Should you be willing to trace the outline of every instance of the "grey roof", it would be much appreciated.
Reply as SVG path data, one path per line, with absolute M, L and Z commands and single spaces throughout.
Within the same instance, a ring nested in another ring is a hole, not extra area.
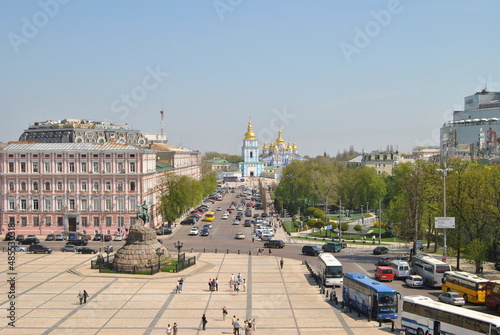
M 4 151 L 29 151 L 46 152 L 75 151 L 111 151 L 115 152 L 120 151 L 132 152 L 155 153 L 155 151 L 148 149 L 134 146 L 126 144 L 122 144 L 114 142 L 108 142 L 100 144 L 98 143 L 40 143 L 18 142 L 10 143 L 2 150 Z

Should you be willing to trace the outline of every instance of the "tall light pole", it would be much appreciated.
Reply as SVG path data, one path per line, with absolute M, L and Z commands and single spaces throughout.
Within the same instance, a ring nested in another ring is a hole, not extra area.
M 443 169 L 435 169 L 438 171 L 442 173 L 443 185 L 443 217 L 447 217 L 446 208 L 446 180 L 447 172 L 449 171 L 453 171 L 453 169 L 451 168 L 447 168 Z M 443 228 L 444 243 L 443 252 L 443 259 L 446 260 L 447 256 L 447 243 L 446 232 L 446 228 Z
M 379 220 L 378 224 L 379 232 L 379 246 L 381 243 L 381 229 L 382 225 L 381 210 L 381 201 L 379 198 L 379 217 L 378 222 Z

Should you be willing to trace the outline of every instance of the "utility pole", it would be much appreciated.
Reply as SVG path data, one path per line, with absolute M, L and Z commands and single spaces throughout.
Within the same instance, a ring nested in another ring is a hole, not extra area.
M 447 172 L 449 171 L 453 171 L 453 169 L 451 168 L 447 168 L 443 169 L 435 169 L 438 171 L 442 173 L 443 183 L 443 217 L 447 217 L 446 206 L 446 180 Z M 443 248 L 443 261 L 446 261 L 447 257 L 447 243 L 446 232 L 446 228 L 443 228 L 444 245 Z
M 379 221 L 378 219 L 379 223 L 379 246 L 381 243 L 381 230 L 382 226 L 381 209 L 381 201 L 379 198 Z

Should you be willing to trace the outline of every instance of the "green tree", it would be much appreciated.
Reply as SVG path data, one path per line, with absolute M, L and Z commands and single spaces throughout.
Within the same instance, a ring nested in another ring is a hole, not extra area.
M 346 222 L 342 222 L 341 224 L 341 228 L 342 232 L 345 232 L 349 230 L 349 224 Z
M 469 263 L 475 265 L 476 273 L 479 273 L 479 271 L 487 257 L 487 244 L 479 238 L 477 238 L 468 243 L 465 249 L 466 254 L 466 258 Z

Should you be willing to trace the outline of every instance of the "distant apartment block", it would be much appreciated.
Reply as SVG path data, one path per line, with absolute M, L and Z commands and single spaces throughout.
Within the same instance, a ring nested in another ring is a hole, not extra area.
M 376 169 L 378 175 L 379 174 L 386 173 L 390 175 L 394 166 L 398 164 L 398 152 L 380 152 L 376 151 L 371 153 L 362 153 L 361 157 L 361 161 L 359 164 L 359 166 L 373 167 L 372 168 Z

